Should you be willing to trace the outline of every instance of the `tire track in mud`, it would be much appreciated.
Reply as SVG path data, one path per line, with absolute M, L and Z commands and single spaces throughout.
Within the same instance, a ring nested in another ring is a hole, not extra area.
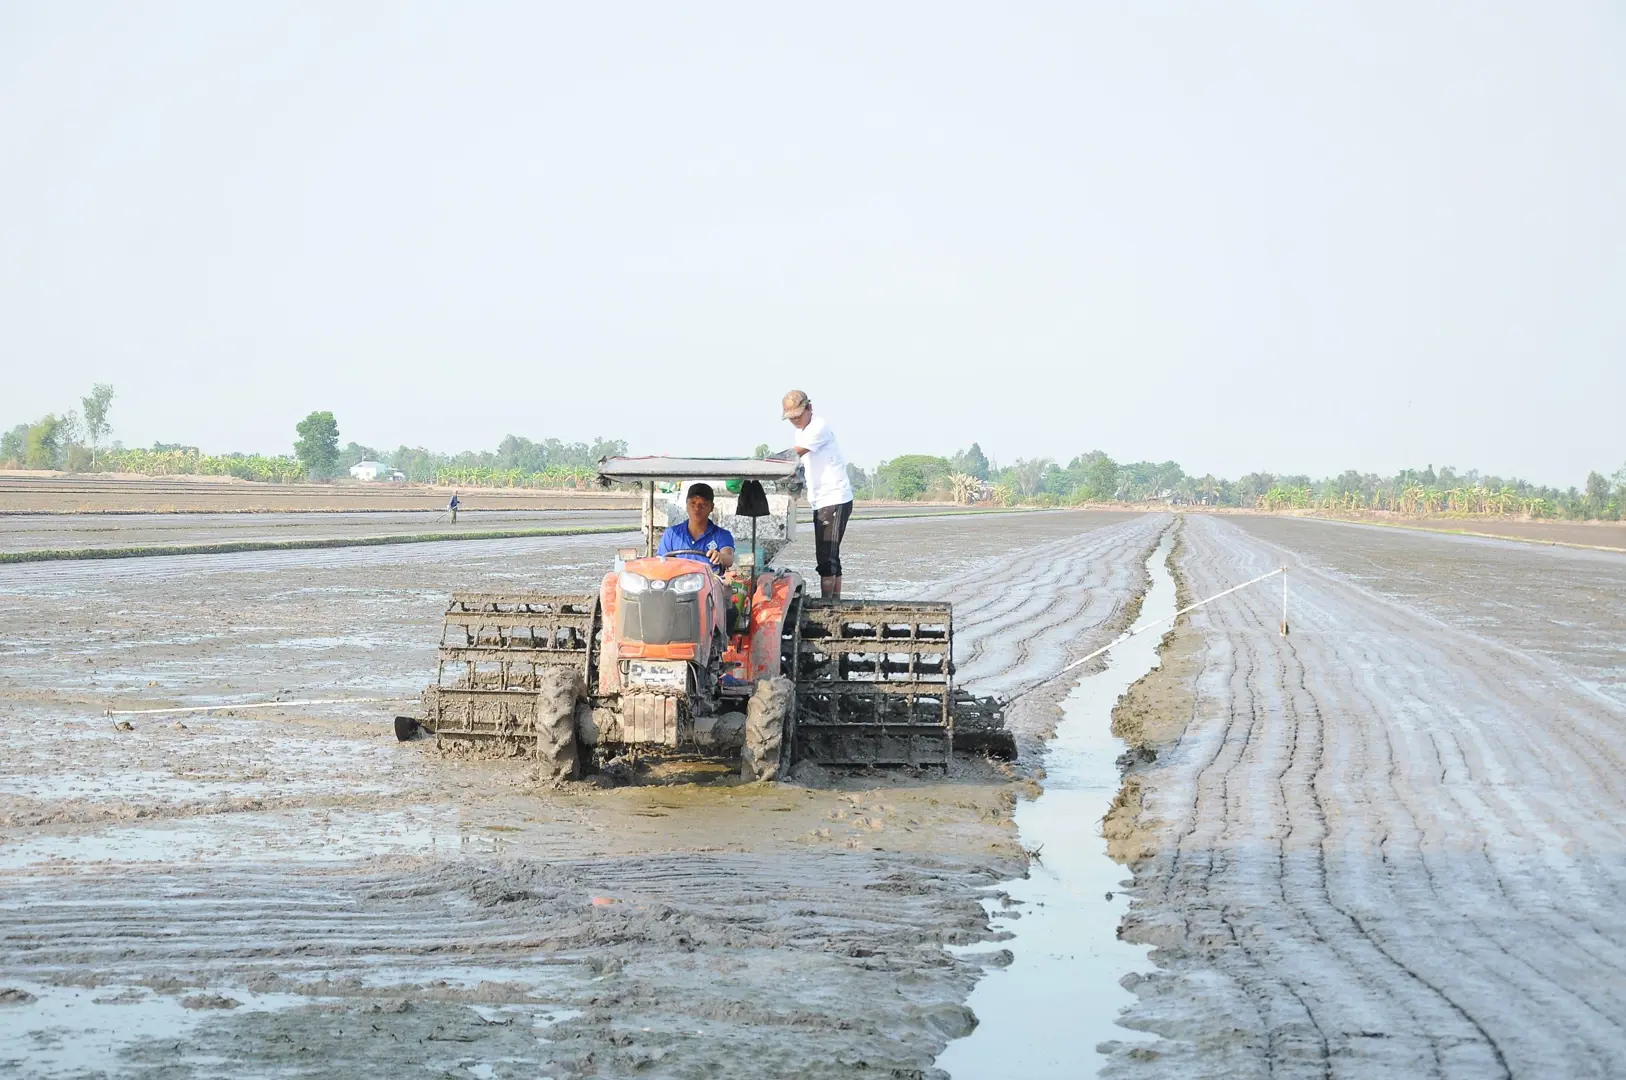
M 1292 659 L 1296 660 L 1296 655 L 1293 654 L 1293 641 L 1285 642 L 1285 650 L 1281 659 L 1280 670 L 1278 670 L 1278 677 L 1281 681 L 1281 685 L 1292 685 L 1287 681 L 1294 676 L 1288 672 L 1289 665 L 1285 663 L 1287 659 Z M 1298 709 L 1294 708 L 1293 699 L 1290 698 L 1285 700 L 1285 710 L 1289 717 L 1289 721 L 1293 722 L 1294 738 L 1298 738 L 1301 733 L 1301 717 L 1298 713 Z M 1332 903 L 1332 899 L 1329 895 L 1325 895 L 1325 878 L 1327 878 L 1327 872 L 1324 865 L 1317 864 L 1315 868 L 1319 874 L 1319 878 L 1320 882 L 1324 883 L 1324 897 L 1328 904 L 1330 906 L 1341 914 L 1348 914 L 1348 912 L 1343 912 L 1337 905 Z M 1308 695 L 1312 692 L 1307 687 L 1301 672 L 1299 672 L 1298 683 L 1298 688 L 1300 695 Z M 1317 827 L 1319 821 L 1311 820 L 1311 831 L 1321 831 Z M 1302 827 L 1302 825 L 1289 826 L 1289 837 L 1295 831 Z M 1315 817 L 1324 819 L 1324 815 L 1320 815 L 1319 802 L 1317 802 Z M 1263 631 L 1263 625 L 1255 625 L 1251 627 L 1256 631 Z M 1416 978 L 1416 973 L 1407 968 L 1405 973 Z M 1378 944 L 1380 952 L 1382 952 L 1382 947 L 1381 943 L 1373 942 Z M 1312 708 L 1314 708 L 1314 703 L 1310 703 Z M 1470 960 L 1466 955 L 1464 960 Z M 1482 1036 L 1488 1041 L 1488 1036 Z M 1467 1019 L 1464 1012 L 1462 1017 Z M 1295 663 L 1292 667 L 1299 667 Z
M 685 1075 L 847 1076 L 857 1067 L 916 1073 L 948 1037 L 972 1026 L 963 1005 L 975 968 L 940 951 L 942 942 L 971 943 L 985 936 L 986 917 L 978 896 L 1000 876 L 977 863 L 872 854 L 803 856 L 684 853 L 594 860 L 398 860 L 328 867 L 187 867 L 116 877 L 46 874 L 10 880 L 0 910 L 0 962 L 9 983 L 146 988 L 165 995 L 203 987 L 241 999 L 243 992 L 296 994 L 311 1002 L 268 1017 L 245 1010 L 190 1034 L 157 1033 L 124 1048 L 123 1060 L 158 1064 L 166 1076 L 280 1074 L 282 1042 L 312 1043 L 330 1027 L 363 1031 L 398 1012 L 396 1042 L 349 1039 L 331 1046 L 323 1075 L 398 1075 L 423 1069 L 425 1044 L 438 1038 L 472 1045 L 462 1052 L 542 1067 L 548 1075 L 629 1075 L 664 1060 Z M 578 1013 L 551 1026 L 541 1042 L 478 1019 L 468 1007 L 530 1003 Z
M 1586 964 L 1600 947 L 1617 967 L 1626 960 L 1618 943 L 1607 939 L 1594 925 L 1589 925 L 1587 943 L 1580 947 L 1565 934 L 1556 934 L 1543 944 L 1543 954 L 1570 954 L 1573 962 Z M 1467 756 L 1454 732 L 1449 739 L 1457 762 L 1451 767 L 1442 766 L 1439 775 L 1453 810 L 1454 821 L 1472 817 L 1476 810 L 1463 799 L 1461 783 L 1445 784 L 1447 775 L 1468 775 Z M 1509 892 L 1509 878 L 1503 874 L 1489 842 L 1481 844 L 1478 852 L 1484 868 L 1478 885 L 1487 891 L 1495 890 L 1508 904 L 1522 903 Z M 1511 948 L 1497 923 L 1475 918 L 1472 923 L 1485 939 L 1494 943 L 1512 962 L 1531 973 L 1538 981 L 1545 978 L 1528 956 L 1520 955 L 1516 942 Z M 1505 805 L 1499 814 L 1509 835 L 1524 835 L 1529 833 L 1530 816 Z M 1529 776 L 1517 747 L 1502 748 L 1500 765 L 1509 765 L 1522 773 L 1520 785 L 1535 785 L 1537 778 Z M 1581 823 L 1561 807 L 1547 806 L 1559 827 L 1571 833 Z M 1396 785 L 1392 793 L 1397 803 L 1406 808 L 1414 833 L 1417 814 L 1412 808 L 1409 791 Z M 1366 691 L 1357 688 L 1354 692 L 1374 714 L 1381 712 L 1379 703 Z M 1447 902 L 1440 893 L 1437 875 L 1428 874 L 1428 887 L 1436 902 Z M 1427 870 L 1428 855 L 1419 832 L 1418 856 Z M 1529 914 L 1542 919 L 1552 930 L 1560 929 L 1539 912 L 1539 906 Z M 1573 1002 L 1578 1008 L 1597 1012 L 1589 1002 L 1579 998 Z M 1564 882 L 1566 891 L 1572 894 L 1580 889 L 1577 882 Z M 1430 741 L 1436 761 L 1441 760 L 1437 738 Z M 1556 987 L 1558 994 L 1571 994 L 1566 988 Z M 1604 1016 L 1605 1020 L 1618 1028 L 1618 1023 Z M 1371 655 L 1363 653 L 1370 664 Z
M 1207 595 L 1287 561 L 1292 566 L 1292 636 L 1276 635 L 1277 602 L 1269 590 L 1238 593 L 1237 602 L 1203 609 L 1185 632 L 1204 636 L 1196 713 L 1180 742 L 1142 780 L 1144 797 L 1175 837 L 1136 869 L 1139 896 L 1124 935 L 1153 943 L 1162 972 L 1143 982 L 1125 1022 L 1165 1035 L 1152 1061 L 1115 1057 L 1109 1071 L 1120 1076 L 1614 1076 L 1626 1070 L 1626 951 L 1605 927 L 1619 927 L 1626 881 L 1626 715 L 1544 654 L 1527 653 L 1432 618 L 1215 518 L 1191 516 L 1182 567 L 1194 595 Z M 1241 1023 L 1228 993 L 1252 1003 L 1252 1020 Z
M 916 945 L 939 937 L 929 927 L 939 921 L 952 940 L 975 941 L 984 922 L 970 886 L 997 880 L 977 864 L 880 854 L 829 854 L 790 860 L 762 854 L 659 853 L 633 857 L 536 861 L 379 859 L 357 864 L 183 866 L 123 875 L 118 882 L 49 873 L 7 874 L 9 890 L 28 899 L 0 906 L 0 951 L 9 977 L 82 977 L 87 965 L 101 982 L 144 983 L 169 979 L 298 979 L 312 975 L 361 981 L 382 964 L 406 964 L 436 956 L 466 968 L 507 969 L 517 982 L 538 958 L 586 965 L 592 950 L 633 941 L 832 951 Z M 944 966 L 945 958 L 922 953 L 897 962 L 928 968 Z
M 267 1074 L 309 1068 L 283 1047 L 312 1047 L 335 1073 L 386 1074 L 433 1068 L 458 1075 L 459 1059 L 423 1056 L 442 1039 L 457 1051 L 551 1066 L 531 1073 L 847 1077 L 859 1071 L 915 1076 L 974 1021 L 963 1005 L 981 962 L 948 955 L 941 946 L 987 940 L 984 896 L 1016 866 L 953 837 L 915 854 L 786 845 L 770 852 L 676 851 L 661 837 L 643 855 L 584 858 L 603 837 L 549 840 L 563 858 L 400 855 L 359 860 L 250 845 L 213 863 L 181 856 L 161 864 L 36 863 L 0 872 L 0 972 L 31 985 L 140 985 L 171 996 L 199 988 L 293 993 L 310 1002 L 273 1015 L 239 1008 L 181 1035 L 157 1035 L 130 1050 L 130 1072 Z M 401 549 L 264 560 L 122 568 L 114 583 L 75 573 L 13 574 L 16 608 L 57 602 L 40 659 L 7 654 L 0 669 L 29 709 L 46 710 L 64 658 L 145 680 L 160 663 L 181 673 L 156 694 L 214 693 L 228 670 L 233 695 L 354 675 L 333 657 L 342 643 L 369 633 L 368 675 L 385 684 L 421 685 L 432 643 L 418 624 L 437 615 L 447 586 L 541 578 L 564 585 L 603 572 L 592 545 L 528 541 L 479 545 L 479 557 L 438 562 Z M 926 595 L 952 600 L 966 661 L 959 680 L 982 692 L 1052 676 L 1073 653 L 1103 641 L 1144 580 L 1143 560 L 1168 519 L 1150 516 L 1087 523 L 1053 540 L 1064 519 L 1045 522 L 1038 542 L 990 558 L 970 572 L 931 583 L 931 547 L 980 523 L 866 530 L 865 540 Z M 287 754 L 267 781 L 334 789 L 321 739 L 255 743 L 273 722 L 234 722 L 164 737 L 189 743 L 195 772 L 229 747 L 246 769 L 257 753 Z M 349 809 L 376 825 L 410 787 L 413 800 L 468 800 L 425 761 L 401 772 L 346 763 L 342 776 L 368 781 Z M 23 767 L 88 775 L 127 768 L 166 745 L 156 733 L 126 740 L 104 732 L 84 746 L 65 735 Z M 521 1002 L 580 1011 L 550 1026 L 543 1049 L 518 1029 L 473 1017 L 468 1005 Z M 97 605 L 115 608 L 113 626 L 86 631 Z M 968 783 L 1005 783 L 984 766 Z M 959 800 L 953 778 L 933 798 Z M 222 828 L 259 815 L 219 814 Z M 152 796 L 184 807 L 185 792 Z M 408 1012 L 377 1009 L 408 997 Z M 951 830 L 979 836 L 954 817 Z

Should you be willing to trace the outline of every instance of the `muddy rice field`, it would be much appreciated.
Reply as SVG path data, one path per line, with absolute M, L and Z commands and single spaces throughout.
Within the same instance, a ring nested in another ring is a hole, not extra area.
M 317 483 L 261 483 L 223 476 L 144 476 L 128 474 L 65 474 L 26 470 L 0 470 L 0 514 L 85 514 L 103 516 L 162 513 L 322 513 L 326 512 L 431 513 L 444 508 L 453 489 L 423 484 L 345 480 Z M 593 487 L 582 490 L 480 489 L 477 502 L 487 510 L 636 509 L 636 498 L 632 494 Z
M 432 675 L 439 616 L 452 589 L 590 588 L 622 539 L 609 535 L 0 565 L 0 1075 L 65 1077 L 350 1076 L 941 1076 L 936 1059 L 978 1022 L 967 1003 L 978 980 L 1010 962 L 1006 881 L 1046 868 L 1025 851 L 1012 809 L 1044 784 L 1043 751 L 1070 680 L 1060 668 L 1130 625 L 1154 558 L 1166 559 L 1185 598 L 1203 597 L 1281 565 L 1289 566 L 1290 634 L 1281 636 L 1279 578 L 1184 617 L 1112 718 L 1128 746 L 1126 784 L 1105 826 L 1131 903 L 1122 923 L 1098 928 L 1148 949 L 1118 1041 L 1080 1047 L 1053 1033 L 1083 1075 L 1166 1077 L 1612 1077 L 1626 1070 L 1626 555 L 1302 519 L 1084 512 L 855 521 L 844 550 L 850 594 L 954 601 L 959 680 L 986 694 L 1030 690 L 1011 711 L 1023 753 L 1016 766 L 965 757 L 947 774 L 824 775 L 780 785 L 741 785 L 694 766 L 652 770 L 627 787 L 541 784 L 525 762 L 446 759 L 429 742 L 396 743 L 391 702 L 133 718 L 119 731 L 105 710 L 327 697 L 413 698 Z M 1106 847 L 1101 819 L 1077 820 L 1079 843 Z M 45 547 L 13 524 L 5 543 Z M 785 559 L 809 572 L 805 539 Z

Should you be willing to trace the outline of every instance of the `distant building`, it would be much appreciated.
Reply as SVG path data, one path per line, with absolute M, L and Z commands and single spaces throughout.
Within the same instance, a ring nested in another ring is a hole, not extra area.
M 379 461 L 364 460 L 352 466 L 349 470 L 350 475 L 354 478 L 361 480 L 370 481 L 381 479 L 393 479 L 395 475 L 388 465 Z

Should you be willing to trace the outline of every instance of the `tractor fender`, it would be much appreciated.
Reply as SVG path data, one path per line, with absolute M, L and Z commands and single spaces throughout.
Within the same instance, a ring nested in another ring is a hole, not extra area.
M 617 694 L 621 689 L 618 641 L 615 636 L 618 602 L 617 575 L 615 571 L 605 573 L 600 585 L 601 639 L 597 668 L 598 684 L 597 695 L 606 696 Z
M 753 681 L 780 675 L 782 636 L 787 615 L 801 583 L 799 576 L 793 573 L 774 574 L 760 577 L 752 609 L 748 677 Z

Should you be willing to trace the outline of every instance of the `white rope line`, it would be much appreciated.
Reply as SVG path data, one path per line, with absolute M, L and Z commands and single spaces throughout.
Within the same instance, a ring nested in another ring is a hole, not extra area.
M 1007 704 L 1068 672 L 1098 657 L 1127 640 L 1235 592 L 1280 574 L 1284 575 L 1284 627 L 1285 623 L 1285 581 L 1286 567 L 1280 567 L 1194 603 L 1167 616 L 1162 617 L 1136 629 L 1126 632 L 1102 647 L 1066 665 L 1057 672 L 1022 690 L 1006 699 Z
M 416 700 L 410 697 L 374 697 L 360 698 L 282 700 L 254 703 L 130 710 L 106 710 L 104 715 L 115 716 L 173 714 L 229 711 L 268 708 L 282 706 L 307 706 L 322 705 L 396 702 Z

